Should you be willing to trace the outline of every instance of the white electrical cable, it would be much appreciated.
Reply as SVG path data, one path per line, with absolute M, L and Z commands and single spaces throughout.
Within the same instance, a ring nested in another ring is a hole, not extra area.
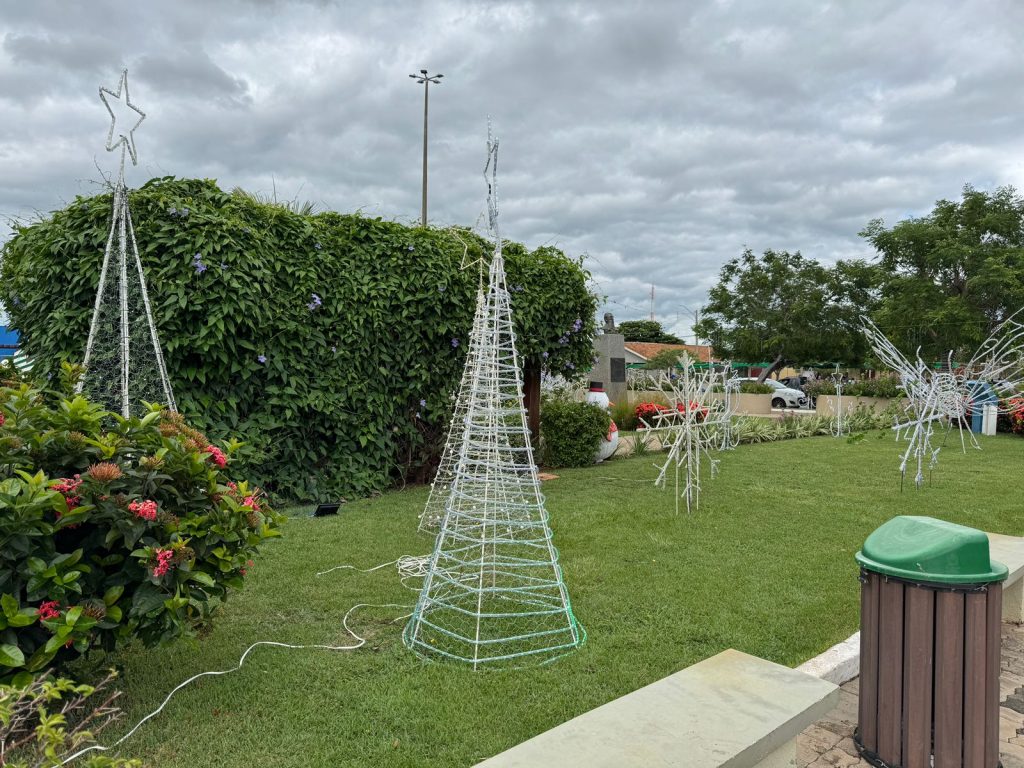
M 340 651 L 355 650 L 365 645 L 366 639 L 355 632 L 348 626 L 348 620 L 352 613 L 361 608 L 411 608 L 409 604 L 371 604 L 361 603 L 351 607 L 343 617 L 342 625 L 346 632 L 356 640 L 355 644 L 346 646 L 322 644 L 292 644 L 275 641 L 258 641 L 249 646 L 240 657 L 236 666 L 225 670 L 208 671 L 199 673 L 187 679 L 171 690 L 157 708 L 137 722 L 134 727 L 109 746 L 93 745 L 82 749 L 65 758 L 58 765 L 66 765 L 91 752 L 106 752 L 116 748 L 128 739 L 144 724 L 162 712 L 175 694 L 195 681 L 204 677 L 227 675 L 240 669 L 251 652 L 259 646 L 267 646 L 298 650 L 319 650 Z M 381 566 L 369 570 L 377 570 Z M 398 619 L 407 618 L 403 616 Z

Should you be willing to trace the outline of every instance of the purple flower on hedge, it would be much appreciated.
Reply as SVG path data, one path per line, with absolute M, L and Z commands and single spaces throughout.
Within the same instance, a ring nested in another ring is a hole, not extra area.
M 421 408 L 425 408 L 427 404 L 427 402 L 425 399 L 421 399 L 420 402 L 420 404 Z
M 558 340 L 560 345 L 564 345 L 568 344 L 570 340 L 568 336 L 569 335 L 563 335 Z
M 546 360 L 549 356 L 549 352 L 545 351 L 542 353 L 542 357 Z
M 311 301 L 307 305 L 307 307 L 310 311 L 314 311 L 319 308 L 322 304 L 322 298 L 315 292 L 311 294 Z
M 262 364 L 265 364 L 267 361 L 267 357 L 263 354 L 261 354 L 257 356 L 257 361 Z
M 458 347 L 460 343 L 458 338 L 452 338 L 450 344 L 453 349 Z
M 172 207 L 168 209 L 168 214 L 171 216 L 177 216 L 177 209 L 176 207 Z
M 407 248 L 408 251 L 414 251 L 414 246 L 410 244 Z
M 207 270 L 207 265 L 204 264 L 200 253 L 196 253 L 193 258 L 193 266 L 196 274 L 201 274 Z
M 331 347 L 331 351 L 334 353 L 337 353 L 337 347 L 336 345 L 332 345 Z
M 319 251 L 322 250 L 322 245 L 319 241 L 314 244 L 314 248 Z
M 573 332 L 578 332 L 581 330 L 583 323 L 581 319 L 577 318 L 573 324 L 572 329 Z
M 565 364 L 565 368 L 573 370 L 575 369 L 575 365 L 571 362 L 566 362 Z
M 227 263 L 221 262 L 219 266 L 222 271 L 227 270 L 229 265 L 225 264 Z

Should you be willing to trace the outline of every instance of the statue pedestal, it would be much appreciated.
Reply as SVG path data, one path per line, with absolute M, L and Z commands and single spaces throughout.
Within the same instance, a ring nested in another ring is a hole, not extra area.
M 592 380 L 602 382 L 605 391 L 613 404 L 624 402 L 627 396 L 624 339 L 623 335 L 615 333 L 606 333 L 595 336 L 594 343 L 595 353 L 598 361 L 591 370 L 590 376 Z

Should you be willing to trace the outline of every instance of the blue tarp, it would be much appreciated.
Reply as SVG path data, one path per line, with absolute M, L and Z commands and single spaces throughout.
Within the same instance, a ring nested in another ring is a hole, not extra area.
M 12 356 L 16 350 L 8 348 L 3 348 L 4 345 L 17 345 L 19 342 L 19 336 L 17 332 L 4 326 L 0 326 L 0 358 Z

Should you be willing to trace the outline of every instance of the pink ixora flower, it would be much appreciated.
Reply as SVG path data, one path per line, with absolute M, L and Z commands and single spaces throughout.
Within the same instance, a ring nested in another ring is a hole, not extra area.
M 244 498 L 242 502 L 244 506 L 250 506 L 253 510 L 258 511 L 260 510 L 259 504 L 254 496 L 251 495 Z
M 221 468 L 225 467 L 227 463 L 227 457 L 221 449 L 213 445 L 209 445 L 204 450 L 204 452 L 208 453 L 216 465 Z
M 73 478 L 59 478 L 51 482 L 50 487 L 60 493 L 64 496 L 69 509 L 74 509 L 79 506 L 81 499 L 77 492 L 82 482 L 81 478 L 79 474 L 75 474 Z
M 145 500 L 143 501 L 134 501 L 129 504 L 129 510 L 139 518 L 150 521 L 154 521 L 157 516 L 158 506 L 156 502 L 151 500 Z
M 38 615 L 40 620 L 43 621 L 59 618 L 60 614 L 59 606 L 59 602 L 54 600 L 44 601 L 38 608 Z
M 156 550 L 156 563 L 152 570 L 153 576 L 159 578 L 166 574 L 170 569 L 173 563 L 174 553 L 171 549 L 164 549 L 162 550 Z

